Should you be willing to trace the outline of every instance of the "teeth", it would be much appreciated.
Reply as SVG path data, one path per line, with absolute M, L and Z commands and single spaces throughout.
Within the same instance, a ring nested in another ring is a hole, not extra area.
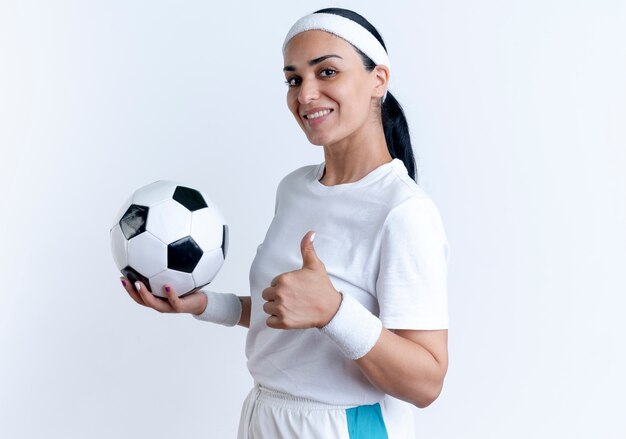
M 330 109 L 319 111 L 313 114 L 305 115 L 305 118 L 310 120 L 313 119 L 323 116 L 330 113 L 332 111 Z

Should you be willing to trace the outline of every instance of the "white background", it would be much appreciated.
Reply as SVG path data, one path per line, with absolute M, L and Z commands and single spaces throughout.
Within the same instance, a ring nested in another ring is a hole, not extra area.
M 626 290 L 626 4 L 622 1 L 428 1 L 406 2 L 352 1 L 317 2 L 91 1 L 0 1 L 0 275 L 0 435 L 4 438 L 234 438 L 242 402 L 252 384 L 244 358 L 245 329 L 209 325 L 186 315 L 165 315 L 136 305 L 123 290 L 110 253 L 109 228 L 120 205 L 133 190 L 158 179 L 176 179 L 207 191 L 229 220 L 231 237 L 228 259 L 212 285 L 218 291 L 249 294 L 248 268 L 271 220 L 277 182 L 293 168 L 323 161 L 322 147 L 310 145 L 286 108 L 280 47 L 288 28 L 300 16 L 326 6 L 348 6 L 368 18 L 384 36 L 393 65 L 391 89 L 406 111 L 419 168 L 419 182 L 439 206 L 451 247 L 449 282 L 449 369 L 443 392 L 429 408 L 414 411 L 421 438 L 623 438 L 626 355 L 624 349 Z

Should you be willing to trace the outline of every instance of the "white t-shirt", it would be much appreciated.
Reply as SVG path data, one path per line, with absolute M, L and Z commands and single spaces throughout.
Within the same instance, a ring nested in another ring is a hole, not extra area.
M 371 384 L 355 363 L 344 355 L 333 341 L 316 328 L 283 330 L 267 327 L 261 294 L 276 275 L 302 268 L 300 242 L 308 230 L 315 230 L 314 249 L 323 263 L 335 288 L 354 297 L 369 310 L 381 319 L 383 326 L 389 329 L 448 329 L 447 287 L 448 242 L 438 210 L 432 201 L 410 176 L 401 160 L 395 159 L 378 167 L 356 182 L 327 186 L 319 182 L 326 163 L 301 167 L 286 175 L 279 183 L 276 194 L 275 214 L 263 242 L 259 245 L 249 273 L 252 308 L 246 347 L 247 365 L 254 380 L 267 387 L 332 404 L 361 405 L 379 402 L 386 395 Z

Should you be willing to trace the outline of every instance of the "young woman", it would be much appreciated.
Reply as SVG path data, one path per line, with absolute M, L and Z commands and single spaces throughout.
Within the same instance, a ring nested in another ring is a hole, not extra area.
M 347 9 L 326 8 L 300 18 L 288 32 L 283 48 L 288 107 L 310 142 L 324 147 L 323 163 L 301 167 L 286 175 L 278 185 L 273 219 L 250 268 L 250 297 L 202 289 L 179 299 L 170 287 L 165 301 L 154 296 L 139 282 L 136 291 L 124 277 L 122 281 L 134 301 L 162 312 L 189 312 L 197 319 L 232 326 L 249 327 L 246 346 L 249 370 L 256 383 L 243 404 L 238 438 L 412 438 L 416 437 L 409 403 L 423 409 L 439 396 L 447 369 L 447 339 L 448 317 L 446 281 L 449 246 L 437 207 L 415 181 L 415 164 L 406 121 L 399 104 L 387 90 L 390 74 L 390 62 L 381 36 L 365 18 Z

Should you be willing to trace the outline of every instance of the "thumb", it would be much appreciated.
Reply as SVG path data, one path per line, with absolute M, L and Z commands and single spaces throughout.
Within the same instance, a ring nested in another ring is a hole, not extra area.
M 301 250 L 303 263 L 302 268 L 309 268 L 314 269 L 324 265 L 318 257 L 315 251 L 313 244 L 313 239 L 315 236 L 315 231 L 308 231 L 303 238 L 301 242 Z

